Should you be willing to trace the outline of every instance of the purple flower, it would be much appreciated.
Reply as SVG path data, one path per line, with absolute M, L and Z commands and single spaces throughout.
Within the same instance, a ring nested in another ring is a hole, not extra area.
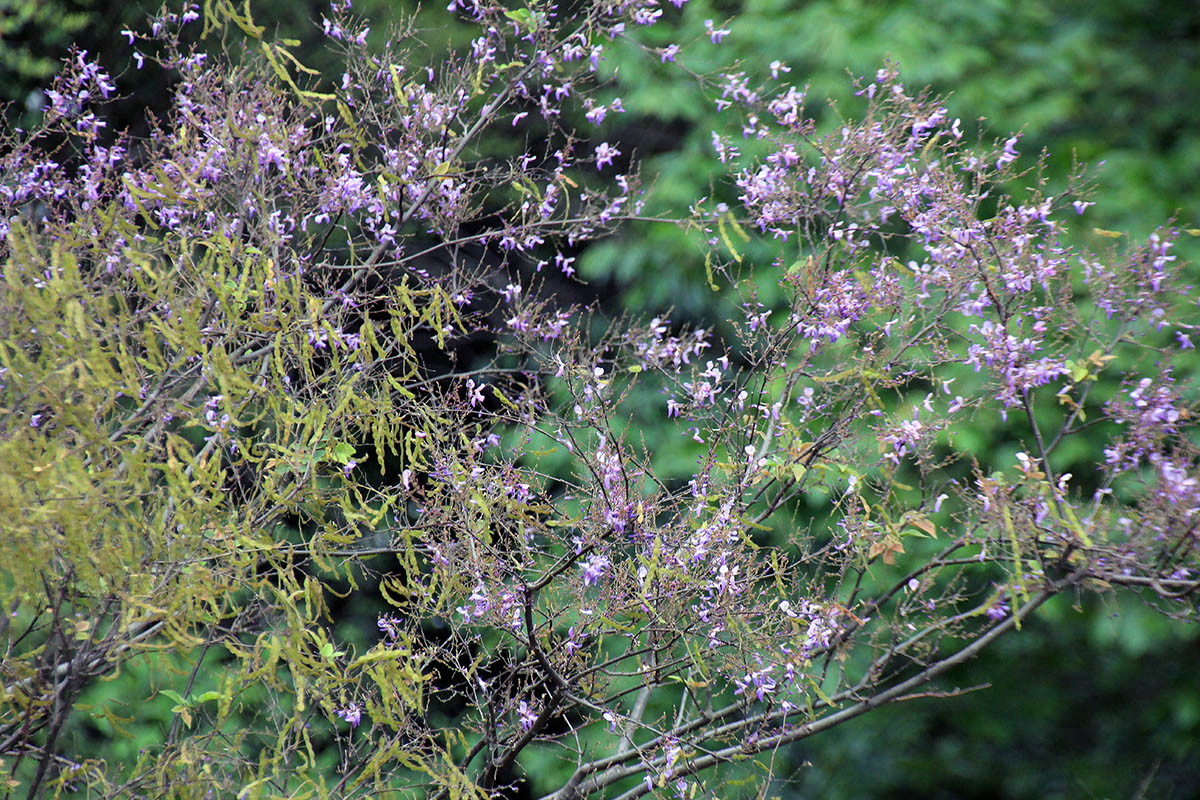
M 521 700 L 518 706 L 517 712 L 520 726 L 523 730 L 527 731 L 532 728 L 538 717 L 537 713 L 525 700 Z
M 602 142 L 595 148 L 596 166 L 598 170 L 602 170 L 606 165 L 611 165 L 614 157 L 621 154 L 620 150 L 610 145 L 606 142 Z
M 599 554 L 593 554 L 583 563 L 583 578 L 585 586 L 590 586 L 596 583 L 605 573 L 611 562 L 607 557 Z
M 601 105 L 590 109 L 585 115 L 589 122 L 595 125 L 599 125 L 604 119 L 608 111 L 607 106 Z
M 580 644 L 576 628 L 572 626 L 569 629 L 568 634 L 568 638 L 564 646 L 568 656 L 570 656 L 582 648 L 582 645 Z
M 385 638 L 385 642 L 389 643 L 395 640 L 399 634 L 402 621 L 400 617 L 392 614 L 382 614 L 377 619 L 377 626 Z
M 727 29 L 716 29 L 712 19 L 706 19 L 704 24 L 707 32 L 709 33 L 710 39 L 714 44 L 719 44 L 725 36 L 726 36 L 731 32 Z
M 555 264 L 560 268 L 563 273 L 569 277 L 573 275 L 575 270 L 572 264 L 576 261 L 576 257 L 565 257 L 559 252 L 555 257 Z
M 663 13 L 661 9 L 639 8 L 634 11 L 633 18 L 634 22 L 639 25 L 652 25 L 660 18 Z
M 205 402 L 205 419 L 209 426 L 218 430 L 225 430 L 230 422 L 230 415 L 226 413 L 218 415 L 219 408 L 221 403 L 224 399 L 224 395 L 213 395 Z
M 469 599 L 473 605 L 465 605 L 457 608 L 456 612 L 463 616 L 465 622 L 470 623 L 473 618 L 478 619 L 488 612 L 492 605 L 486 586 L 481 582 L 477 584 Z
M 335 712 L 338 717 L 350 723 L 352 728 L 357 727 L 361 720 L 361 709 L 357 703 L 350 703 L 345 708 L 337 709 Z
M 468 379 L 466 384 L 468 399 L 471 407 L 476 407 L 484 403 L 485 399 L 482 393 L 483 384 L 476 384 L 473 379 Z
M 986 612 L 989 619 L 995 622 L 1002 620 L 1010 613 L 1010 606 L 1004 601 L 1003 597 L 998 597 L 989 607 Z
M 996 162 L 996 167 L 999 168 L 1015 161 L 1019 154 L 1014 147 L 1020 138 L 1020 133 L 1007 139 L 1004 146 L 1004 150 Z

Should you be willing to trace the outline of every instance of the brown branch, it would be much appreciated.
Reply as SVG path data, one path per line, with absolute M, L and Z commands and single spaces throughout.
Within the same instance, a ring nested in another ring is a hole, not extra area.
M 717 764 L 778 747 L 817 734 L 888 704 L 910 696 L 913 690 L 975 656 L 1031 614 L 1047 600 L 1084 576 L 1081 570 L 1048 585 L 1015 613 L 998 623 L 963 649 L 933 664 L 910 678 L 841 710 L 775 735 L 717 750 L 677 765 L 672 772 L 672 776 L 683 776 L 707 769 Z M 635 765 L 601 776 L 605 780 L 594 779 L 586 788 L 590 792 L 651 769 L 665 767 L 667 757 L 661 756 L 643 764 Z M 643 783 L 621 795 L 616 800 L 635 800 L 651 790 Z M 570 794 L 554 794 L 554 800 L 569 800 L 588 792 Z

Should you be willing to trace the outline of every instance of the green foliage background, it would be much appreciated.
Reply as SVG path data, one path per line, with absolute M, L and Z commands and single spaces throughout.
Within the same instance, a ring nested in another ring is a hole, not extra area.
M 1139 0 L 979 0 L 969 3 L 849 0 L 690 0 L 679 23 L 652 29 L 655 45 L 681 44 L 680 63 L 702 76 L 739 60 L 760 73 L 775 58 L 790 66 L 792 82 L 809 84 L 814 107 L 826 97 L 849 109 L 854 103 L 846 73 L 871 74 L 887 57 L 897 62 L 907 83 L 950 94 L 950 110 L 986 138 L 1022 131 L 1021 152 L 1048 150 L 1047 173 L 1063 182 L 1075 158 L 1096 168 L 1099 187 L 1081 230 L 1096 226 L 1142 237 L 1174 214 L 1183 227 L 1200 227 L 1200 63 L 1200 15 L 1191 1 L 1146 3 Z M 1065 600 L 959 673 L 943 689 L 989 683 L 991 688 L 954 698 L 906 703 L 857 720 L 780 755 L 775 785 L 728 787 L 725 796 L 994 798 L 1191 797 L 1200 793 L 1200 637 L 1134 605 L 1112 602 L 1075 608 Z M 656 203 L 679 208 L 712 191 L 709 134 L 716 110 L 701 81 L 682 91 L 675 73 L 630 45 L 627 56 L 605 62 L 602 72 L 629 112 L 606 120 L 601 136 L 642 157 L 647 175 L 657 175 Z M 100 54 L 134 96 L 122 106 L 133 125 L 143 109 L 163 106 L 167 88 L 138 84 L 120 30 L 145 17 L 139 6 L 102 0 L 10 0 L 0 12 L 0 98 L 11 103 L 8 118 L 26 122 L 37 112 L 36 94 L 71 43 Z M 619 239 L 581 253 L 581 274 L 599 288 L 614 290 L 605 311 L 652 315 L 674 310 L 674 319 L 719 324 L 720 299 L 706 287 L 700 244 L 673 227 L 629 228 Z M 120 720 L 98 720 L 73 732 L 76 748 L 129 759 L 164 735 L 173 702 L 162 696 L 160 725 L 119 732 Z M 315 45 L 322 4 L 258 1 L 254 6 L 257 21 Z M 438 3 L 421 12 L 421 35 L 431 54 L 460 35 Z M 96 684 L 82 702 L 129 694 L 125 687 L 158 681 L 159 663 Z M 403 4 L 366 0 L 355 5 L 380 38 Z M 361 608 L 342 619 L 338 638 L 355 643 L 373 629 L 376 608 Z M 661 440 L 651 428 L 644 437 L 659 458 L 685 465 L 692 459 L 679 442 Z M 973 430 L 982 461 L 1005 449 L 1004 428 Z M 702 25 L 709 18 L 732 32 L 719 48 L 709 42 Z M 333 68 L 314 51 L 305 63 Z

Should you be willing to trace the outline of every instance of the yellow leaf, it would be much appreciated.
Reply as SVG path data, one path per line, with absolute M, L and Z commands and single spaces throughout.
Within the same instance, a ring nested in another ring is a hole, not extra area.
M 885 565 L 892 565 L 895 563 L 895 553 L 903 554 L 905 552 L 902 542 L 897 538 L 889 536 L 872 544 L 867 555 L 871 560 L 880 555 Z
M 917 528 L 932 537 L 936 536 L 936 525 L 923 515 L 916 514 L 911 516 L 907 519 L 907 523 L 912 526 Z
M 726 218 L 723 216 L 718 218 L 718 232 L 722 241 L 731 254 L 737 263 L 742 263 L 742 256 L 734 246 L 728 234 L 726 226 Z
M 511 400 L 497 387 L 493 384 L 492 388 L 494 396 L 505 405 L 514 410 L 519 410 L 518 406 Z

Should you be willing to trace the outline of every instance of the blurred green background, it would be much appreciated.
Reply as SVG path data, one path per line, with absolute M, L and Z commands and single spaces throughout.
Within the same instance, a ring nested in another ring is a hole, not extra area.
M 680 64 L 705 75 L 733 65 L 764 78 L 770 61 L 783 61 L 819 111 L 827 98 L 854 109 L 848 74 L 869 75 L 890 57 L 907 83 L 950 95 L 949 110 L 986 139 L 1022 130 L 1021 152 L 1049 151 L 1048 176 L 1061 187 L 1075 158 L 1094 167 L 1097 204 L 1078 227 L 1080 243 L 1096 245 L 1093 225 L 1142 238 L 1174 215 L 1182 227 L 1200 227 L 1200 7 L 1195 3 L 1128 0 L 973 0 L 966 2 L 839 0 L 691 0 L 680 13 L 666 5 L 663 22 L 638 36 L 649 47 L 681 44 Z M 949 678 L 942 688 L 990 683 L 990 688 L 955 698 L 923 700 L 885 709 L 793 747 L 776 760 L 776 778 L 769 786 L 708 787 L 715 795 L 802 798 L 1186 798 L 1200 796 L 1200 643 L 1196 628 L 1172 624 L 1128 598 L 1096 598 L 1079 606 L 1061 597 L 1037 620 Z M 100 0 L 3 0 L 0 4 L 0 91 L 9 124 L 28 128 L 40 116 L 41 92 L 72 44 L 100 55 L 130 97 L 113 106 L 112 127 L 138 129 L 145 110 L 166 111 L 170 89 L 134 68 L 121 29 L 142 27 L 152 4 Z M 628 113 L 610 115 L 599 135 L 637 155 L 656 182 L 651 208 L 682 210 L 701 195 L 735 196 L 713 183 L 710 132 L 718 118 L 709 93 L 632 44 L 620 44 L 603 64 L 600 100 L 621 96 Z M 634 227 L 581 253 L 581 275 L 613 299 L 604 308 L 717 325 L 727 306 L 705 286 L 702 249 L 675 228 Z M 330 53 L 320 51 L 319 19 L 326 3 L 259 0 L 251 4 L 258 22 L 306 44 L 305 62 L 336 78 L 342 71 Z M 150 725 L 123 741 L 104 723 L 78 732 L 75 747 L 127 758 L 160 733 Z M 466 34 L 436 4 L 420 12 L 421 36 L 434 60 L 445 42 L 462 42 Z M 355 11 L 370 21 L 376 41 L 411 3 L 358 0 Z M 374 606 L 343 622 L 347 640 L 374 628 Z M 979 432 L 982 454 L 1006 451 L 1004 427 Z M 706 18 L 732 30 L 723 44 L 714 47 L 703 30 Z M 123 681 L 145 679 L 134 670 L 92 691 L 119 694 Z M 649 431 L 646 441 L 660 450 L 681 446 Z M 553 788 L 557 779 L 550 762 L 535 790 Z M 1195 240 L 1185 240 L 1180 254 L 1197 260 Z

